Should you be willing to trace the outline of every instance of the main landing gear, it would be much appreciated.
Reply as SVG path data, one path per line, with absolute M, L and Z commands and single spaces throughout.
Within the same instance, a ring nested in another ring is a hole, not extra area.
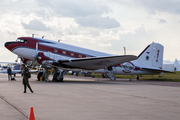
M 68 72 L 66 70 L 56 69 L 56 73 L 55 71 L 53 77 L 52 81 L 57 82 L 63 82 L 64 75 Z M 49 81 L 48 77 L 49 77 L 50 74 L 49 69 L 45 69 L 45 70 L 39 72 L 37 76 L 37 78 L 40 82 L 40 78 L 42 77 L 42 80 L 45 81 Z
M 65 82 L 63 81 L 64 75 L 68 72 L 65 70 L 58 70 L 56 74 L 55 72 L 53 76 L 53 81 L 58 82 Z
M 38 82 L 39 80 L 40 82 L 40 77 L 42 77 L 43 78 L 43 82 L 44 81 L 43 72 L 39 72 L 37 75 Z
M 137 75 L 136 78 L 139 82 L 139 75 Z
M 116 80 L 116 78 L 114 74 L 113 75 L 113 71 L 112 67 L 108 67 L 106 73 L 106 74 L 110 79 L 111 80 Z
M 116 78 L 112 71 L 107 71 L 106 73 L 107 75 L 110 79 L 111 80 L 116 80 Z

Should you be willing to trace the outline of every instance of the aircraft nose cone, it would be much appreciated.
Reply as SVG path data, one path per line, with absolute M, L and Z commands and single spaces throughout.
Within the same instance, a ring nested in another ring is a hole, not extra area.
M 3 45 L 6 47 L 11 44 L 15 42 L 7 42 Z

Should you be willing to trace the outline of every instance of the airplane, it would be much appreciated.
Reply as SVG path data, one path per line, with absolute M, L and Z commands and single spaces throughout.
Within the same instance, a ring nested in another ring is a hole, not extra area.
M 139 75 L 146 75 L 161 74 L 162 72 L 171 73 L 173 72 L 167 71 L 162 69 L 163 63 L 163 54 L 164 48 L 161 44 L 152 42 L 150 45 L 149 45 L 139 54 L 138 59 L 131 61 L 122 63 L 112 66 L 111 71 L 113 74 L 126 75 L 137 75 L 136 79 L 139 80 Z M 102 73 L 102 77 L 105 77 L 104 74 L 109 74 L 109 72 L 107 72 L 107 69 L 101 69 L 92 71 L 89 72 Z
M 84 48 L 71 45 L 60 42 L 58 42 L 41 38 L 29 37 L 18 37 L 16 41 L 8 42 L 7 41 L 4 45 L 7 49 L 20 57 L 22 62 L 28 66 L 32 67 L 37 65 L 41 65 L 45 70 L 37 75 L 38 80 L 42 77 L 46 80 L 48 80 L 48 76 L 49 74 L 48 70 L 54 67 L 58 69 L 53 78 L 56 81 L 63 81 L 64 76 L 67 72 L 67 71 L 72 69 L 85 70 L 97 70 L 102 68 L 109 67 L 108 68 L 114 65 L 137 59 L 137 56 L 133 55 L 114 55 L 101 52 Z M 115 77 L 111 71 L 112 70 L 107 70 L 107 71 L 112 74 L 109 74 L 110 79 L 114 80 L 116 78 Z
M 8 67 L 16 64 L 17 63 L 11 62 L 0 62 L 0 71 L 5 70 L 7 70 Z
M 5 69 L 0 70 L 0 73 L 6 73 L 7 75 L 7 68 L 9 67 L 10 67 L 12 71 L 11 70 L 11 75 L 14 75 L 15 78 L 16 74 L 21 74 L 22 72 L 21 67 L 19 63 L 10 63 L 14 65 L 15 66 L 6 66 L 8 67 Z M 39 71 L 35 70 L 30 70 L 30 73 L 36 73 Z M 10 64 L 9 62 L 8 64 Z M 4 63 L 5 63 L 5 62 L 4 61 Z

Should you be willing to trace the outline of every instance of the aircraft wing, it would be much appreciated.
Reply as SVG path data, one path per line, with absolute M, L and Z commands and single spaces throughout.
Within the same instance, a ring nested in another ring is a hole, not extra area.
M 102 68 L 111 66 L 122 63 L 130 61 L 137 59 L 137 56 L 131 55 L 123 55 L 121 56 L 112 56 L 100 57 L 84 58 L 73 59 L 65 60 L 60 60 L 58 61 L 61 66 L 65 68 L 74 68 L 83 69 L 90 70 L 94 70 Z
M 14 74 L 21 73 L 21 70 L 13 70 L 12 69 L 11 74 Z M 34 73 L 38 72 L 38 70 L 29 70 L 30 73 Z M 0 71 L 0 73 L 7 73 L 7 70 L 2 70 L 4 71 Z
M 142 68 L 143 70 L 153 72 L 162 73 L 160 72 L 171 73 L 176 73 L 174 72 L 168 71 L 160 69 L 148 68 Z
M 12 70 L 11 72 L 12 74 L 21 73 L 21 70 Z M 7 70 L 2 70 L 4 71 L 0 71 L 0 73 L 7 73 Z

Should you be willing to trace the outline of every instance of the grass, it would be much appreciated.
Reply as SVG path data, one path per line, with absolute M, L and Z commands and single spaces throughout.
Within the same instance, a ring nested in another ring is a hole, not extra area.
M 165 73 L 158 75 L 139 75 L 141 81 L 142 80 L 148 80 L 163 81 L 167 81 L 176 82 L 180 82 L 180 71 L 176 72 L 174 73 L 176 74 L 172 73 Z M 131 79 L 136 79 L 136 75 L 116 75 L 116 78 L 120 78 Z M 99 74 L 95 74 L 95 77 L 103 77 Z

